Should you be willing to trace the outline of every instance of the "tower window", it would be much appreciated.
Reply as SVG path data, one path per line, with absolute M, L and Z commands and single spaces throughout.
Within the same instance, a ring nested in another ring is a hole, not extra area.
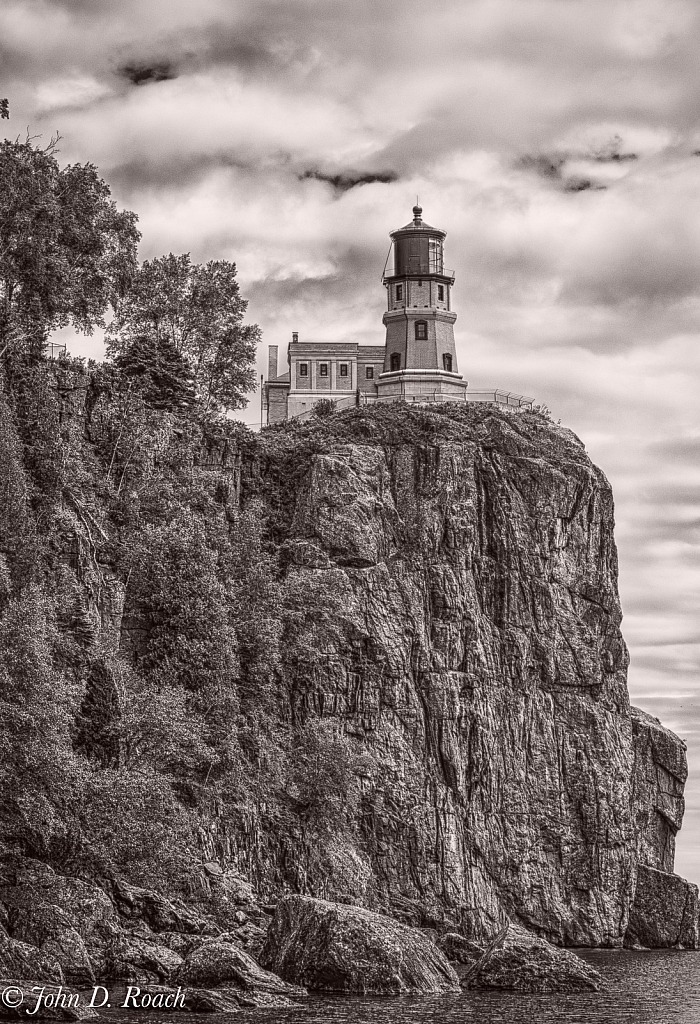
M 441 239 L 435 238 L 429 238 L 429 257 L 430 271 L 433 273 L 442 273 L 443 267 L 443 256 L 442 243 Z
M 400 283 L 396 287 L 396 301 L 401 301 L 403 297 L 403 287 Z
M 401 366 L 401 358 L 399 353 L 392 353 L 390 360 L 390 368 L 392 372 L 400 370 Z
M 366 366 L 365 371 L 365 375 L 367 380 L 374 379 L 374 366 Z
M 298 370 L 300 377 L 308 377 L 308 363 L 303 363 L 299 363 Z
M 339 363 L 339 373 L 340 377 L 348 377 L 348 363 Z
M 442 355 L 443 369 L 447 372 L 452 372 L 452 355 L 446 353 Z
M 419 320 L 415 322 L 415 340 L 427 340 L 428 336 L 427 323 L 428 322 Z
M 328 363 L 323 363 L 319 363 L 319 376 L 326 377 L 328 376 Z
M 442 285 L 438 285 L 438 301 L 444 301 L 444 286 Z

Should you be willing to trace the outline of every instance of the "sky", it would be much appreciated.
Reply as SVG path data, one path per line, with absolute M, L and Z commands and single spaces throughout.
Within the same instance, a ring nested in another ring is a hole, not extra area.
M 9 97 L 12 120 L 0 122 L 7 136 L 61 134 L 60 161 L 96 163 L 119 205 L 139 213 L 142 258 L 189 251 L 195 261 L 235 260 L 250 319 L 264 330 L 258 372 L 265 370 L 267 345 L 279 344 L 282 361 L 293 329 L 304 339 L 383 343 L 381 278 L 391 230 L 408 222 L 417 195 L 426 221 L 447 231 L 445 264 L 457 272 L 453 296 L 459 369 L 473 386 L 495 386 L 534 397 L 579 435 L 614 487 L 624 634 L 631 653 L 629 684 L 632 701 L 676 731 L 689 744 L 686 822 L 678 840 L 677 871 L 700 884 L 700 152 L 700 6 L 692 0 L 403 0 L 55 0 L 4 0 L 0 10 L 0 95 Z M 65 336 L 73 353 L 100 357 L 101 337 Z M 241 418 L 254 425 L 261 418 L 257 393 Z

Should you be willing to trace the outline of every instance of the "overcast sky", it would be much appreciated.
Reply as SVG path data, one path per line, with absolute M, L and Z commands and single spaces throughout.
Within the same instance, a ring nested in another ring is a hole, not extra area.
M 235 259 L 251 318 L 263 327 L 264 343 L 285 346 L 293 329 L 304 339 L 383 343 L 381 278 L 390 230 L 406 222 L 418 193 L 428 222 L 447 230 L 446 264 L 457 272 L 454 299 L 459 368 L 472 385 L 491 385 L 534 396 L 581 437 L 615 489 L 624 634 L 631 650 L 631 699 L 683 736 L 689 747 L 686 825 L 679 837 L 677 871 L 700 883 L 700 422 L 700 7 L 692 0 L 408 0 L 330 0 L 5 0 L 0 11 L 0 95 L 10 98 L 12 120 L 0 122 L 6 134 L 62 132 L 61 160 L 96 162 L 118 202 L 139 214 L 143 257 L 190 250 L 194 260 Z M 100 355 L 100 339 L 73 339 L 76 354 Z M 258 395 L 243 418 L 259 420 Z

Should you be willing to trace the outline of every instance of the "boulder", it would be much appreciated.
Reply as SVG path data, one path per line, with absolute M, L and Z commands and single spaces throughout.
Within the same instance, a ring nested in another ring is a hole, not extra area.
M 97 1012 L 88 1005 L 89 999 L 77 992 L 71 991 L 61 985 L 57 986 L 41 984 L 28 988 L 24 979 L 0 980 L 0 1020 L 41 1020 L 80 1021 L 98 1018 Z
M 217 933 L 217 928 L 205 919 L 192 912 L 183 906 L 174 904 L 157 892 L 128 884 L 122 880 L 113 882 L 112 893 L 115 905 L 122 916 L 131 921 L 145 921 L 154 932 L 180 932 L 192 934 L 208 934 Z
M 15 909 L 12 937 L 36 946 L 56 959 L 60 965 L 66 982 L 77 987 L 89 987 L 95 983 L 94 970 L 85 944 L 81 936 L 72 925 L 69 916 L 57 907 L 48 905 L 40 905 L 33 907 Z
M 639 864 L 634 898 L 624 944 L 629 947 L 663 948 L 667 947 L 693 949 L 699 948 L 698 933 L 698 887 L 677 875 Z
M 0 897 L 7 908 L 9 933 L 14 937 L 21 937 L 37 945 L 47 944 L 47 949 L 66 967 L 67 975 L 75 984 L 91 983 L 92 975 L 101 975 L 104 961 L 104 949 L 119 932 L 119 919 L 107 895 L 99 886 L 81 879 L 56 874 L 49 866 L 35 860 L 25 860 L 11 870 L 0 887 Z
M 459 990 L 459 979 L 439 948 L 421 932 L 378 914 L 356 907 L 298 895 L 284 897 L 278 904 L 261 955 L 261 963 L 287 980 L 314 990 L 384 995 L 452 992 Z
M 63 972 L 57 959 L 49 953 L 22 941 L 0 936 L 0 977 L 41 981 L 41 982 L 62 984 L 64 980 Z
M 175 974 L 183 962 L 183 957 L 167 946 L 133 935 L 121 936 L 113 942 L 106 953 L 104 976 L 107 980 L 128 983 L 143 983 L 165 981 Z
M 533 936 L 526 940 L 518 936 L 515 940 L 495 949 L 480 962 L 476 957 L 474 974 L 468 971 L 464 987 L 472 989 L 496 989 L 527 993 L 563 993 L 583 991 L 596 991 L 602 979 L 596 970 L 572 952 L 554 947 L 546 941 Z
M 193 986 L 209 988 L 221 986 L 238 989 L 246 993 L 262 993 L 285 996 L 297 996 L 306 994 L 301 988 L 288 984 L 275 974 L 263 969 L 248 953 L 230 943 L 215 940 L 207 942 L 189 954 L 173 979 L 175 983 L 188 987 Z

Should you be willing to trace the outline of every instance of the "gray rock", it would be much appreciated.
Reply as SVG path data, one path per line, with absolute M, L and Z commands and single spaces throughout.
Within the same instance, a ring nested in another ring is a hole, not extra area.
M 556 948 L 543 940 L 532 937 L 528 939 L 518 938 L 493 951 L 469 978 L 465 987 L 477 989 L 496 989 L 528 993 L 563 993 L 581 991 L 596 991 L 602 979 L 597 971 L 572 952 Z
M 71 924 L 71 920 L 64 911 L 55 906 L 40 904 L 36 906 L 17 908 L 13 918 L 13 937 L 39 947 L 45 952 L 55 958 L 61 966 L 66 983 L 78 987 L 89 987 L 95 983 L 95 974 L 86 946 L 81 936 Z
M 36 945 L 45 946 L 66 967 L 67 977 L 75 984 L 92 983 L 92 977 L 101 975 L 104 964 L 104 950 L 119 932 L 119 919 L 111 902 L 105 892 L 95 884 L 81 879 L 57 874 L 48 865 L 32 860 L 27 860 L 16 866 L 0 890 L 2 898 L 8 909 L 10 932 Z
M 60 984 L 64 982 L 63 972 L 57 959 L 49 953 L 22 941 L 0 936 L 0 977 L 33 980 L 44 982 L 50 984 L 55 983 Z
M 633 947 L 667 947 L 698 949 L 698 887 L 677 875 L 640 865 L 637 874 L 637 881 L 634 900 L 625 937 L 625 945 Z
M 265 993 L 284 996 L 304 995 L 303 990 L 287 983 L 275 974 L 263 969 L 248 953 L 230 943 L 213 940 L 205 943 L 188 955 L 173 979 L 178 984 L 183 986 L 212 987 L 233 987 L 247 993 Z
M 183 963 L 183 957 L 167 946 L 141 938 L 127 935 L 121 936 L 113 942 L 107 951 L 104 977 L 109 980 L 127 983 L 154 982 L 167 980 L 176 973 Z
M 278 903 L 261 956 L 261 963 L 287 980 L 314 990 L 385 995 L 450 992 L 458 989 L 460 980 L 436 945 L 420 931 L 400 924 L 392 919 L 363 909 L 302 896 L 286 896 Z
M 122 880 L 118 880 L 113 884 L 112 895 L 116 906 L 122 916 L 131 921 L 144 920 L 154 932 L 180 932 L 194 934 L 212 933 L 213 928 L 211 923 L 182 905 L 177 905 L 163 897 L 160 893 L 131 885 Z

